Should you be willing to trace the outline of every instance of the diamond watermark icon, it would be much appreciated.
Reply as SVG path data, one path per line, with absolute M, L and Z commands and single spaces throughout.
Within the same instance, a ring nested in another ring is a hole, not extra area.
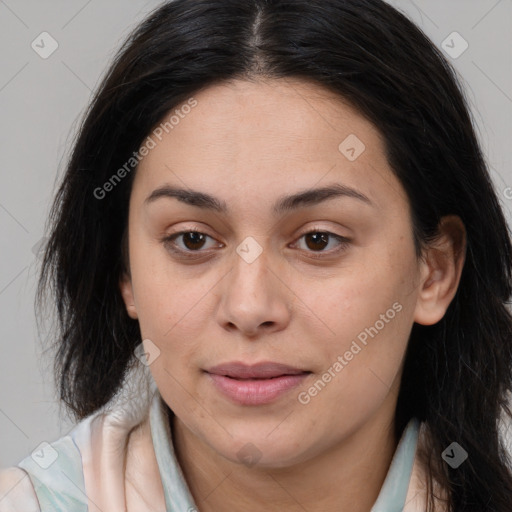
M 141 363 L 145 365 L 145 366 L 149 366 L 159 357 L 161 352 L 157 345 L 149 339 L 146 339 L 136 347 L 134 353 Z
M 363 142 L 354 134 L 350 134 L 341 143 L 338 148 L 341 153 L 350 161 L 354 161 L 364 152 L 366 148 Z
M 31 458 L 43 469 L 47 469 L 57 460 L 58 456 L 58 452 L 47 442 L 41 442 L 38 446 L 31 454 Z
M 253 466 L 261 459 L 262 453 L 255 445 L 251 443 L 246 443 L 237 453 L 237 458 L 245 465 L 249 467 Z
M 442 43 L 441 45 L 443 49 L 451 58 L 456 59 L 460 57 L 467 49 L 469 46 L 468 42 L 464 39 L 460 33 L 455 31 L 450 34 L 447 37 Z
M 31 250 L 33 254 L 34 254 L 36 258 L 41 259 L 44 253 L 45 246 L 48 240 L 48 238 L 47 237 L 43 237 L 33 246 Z
M 263 251 L 263 249 L 254 238 L 249 236 L 244 239 L 238 246 L 236 250 L 240 257 L 249 264 L 255 261 Z
M 57 41 L 47 32 L 42 32 L 32 41 L 31 46 L 34 51 L 43 59 L 49 58 L 57 49 L 59 45 Z
M 444 461 L 454 469 L 458 468 L 468 457 L 468 453 L 456 442 L 452 442 L 442 453 L 442 457 Z

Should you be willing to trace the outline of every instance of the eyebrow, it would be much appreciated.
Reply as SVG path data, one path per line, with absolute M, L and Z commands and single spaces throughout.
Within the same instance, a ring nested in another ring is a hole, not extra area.
M 356 199 L 371 206 L 375 206 L 367 196 L 353 188 L 340 184 L 334 184 L 324 187 L 300 191 L 292 195 L 284 196 L 280 197 L 273 206 L 273 213 L 277 215 L 304 207 L 309 207 L 317 205 L 323 202 L 334 198 L 345 197 Z M 184 203 L 193 206 L 217 212 L 223 214 L 229 214 L 229 209 L 225 201 L 219 199 L 207 193 L 188 189 L 177 188 L 169 185 L 165 185 L 156 189 L 148 196 L 144 202 L 147 205 L 161 198 L 175 198 Z

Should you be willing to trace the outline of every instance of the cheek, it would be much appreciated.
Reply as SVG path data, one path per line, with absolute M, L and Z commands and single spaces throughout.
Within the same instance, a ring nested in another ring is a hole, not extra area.
M 378 261 L 374 259 L 371 265 L 360 264 L 357 268 L 353 268 L 350 273 L 346 273 L 326 281 L 322 287 L 318 287 L 315 294 L 310 293 L 308 300 L 314 305 L 313 309 L 329 328 L 327 332 L 328 338 L 333 340 L 337 339 L 350 340 L 356 337 L 361 332 L 372 327 L 377 323 L 377 330 L 385 332 L 395 329 L 400 332 L 401 327 L 400 318 L 406 315 L 397 312 L 397 309 L 408 311 L 408 306 L 415 297 L 411 289 L 413 274 L 405 262 L 400 266 L 391 264 L 387 261 Z
M 377 307 L 372 311 L 358 317 L 352 316 L 346 319 L 344 325 L 340 319 L 337 340 L 324 347 L 324 365 L 314 382 L 309 383 L 309 387 L 299 390 L 304 392 L 301 403 L 307 402 L 308 414 L 313 417 L 321 417 L 327 414 L 330 424 L 346 424 L 348 417 L 355 422 L 362 421 L 382 405 L 399 381 L 401 366 L 409 338 L 411 324 L 401 304 L 396 301 L 391 305 L 384 301 L 384 307 Z M 384 314 L 384 320 L 380 319 L 380 314 Z
M 158 240 L 148 240 L 143 236 L 139 236 L 139 244 L 134 236 L 130 254 L 133 287 L 138 316 L 143 336 L 151 338 L 160 339 L 164 341 L 172 336 L 174 332 L 183 330 L 192 332 L 200 326 L 202 315 L 198 314 L 202 307 L 201 299 L 212 285 L 200 278 L 192 279 L 186 271 L 180 272 L 179 266 L 172 262 L 169 255 Z
M 367 259 L 360 258 L 357 269 L 332 280 L 323 296 L 319 293 L 314 304 L 323 305 L 318 314 L 329 327 L 330 334 L 323 346 L 325 371 L 329 369 L 336 374 L 331 389 L 333 395 L 340 393 L 356 405 L 357 399 L 353 400 L 348 397 L 379 398 L 391 386 L 400 368 L 409 338 L 416 298 L 412 284 L 415 274 L 415 258 L 409 247 L 397 247 L 397 251 L 390 251 L 383 258 L 384 251 L 368 255 Z

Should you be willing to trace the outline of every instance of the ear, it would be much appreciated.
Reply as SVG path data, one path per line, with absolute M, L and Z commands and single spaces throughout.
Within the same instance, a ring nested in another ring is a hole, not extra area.
M 123 273 L 120 279 L 119 283 L 121 294 L 127 310 L 128 315 L 133 319 L 137 319 L 138 317 L 135 304 L 131 279 L 126 273 Z
M 459 217 L 454 215 L 449 215 L 442 218 L 439 224 L 439 237 L 429 245 L 424 254 L 421 263 L 421 277 L 414 317 L 414 321 L 423 325 L 432 325 L 440 321 L 443 317 L 457 291 L 465 259 L 466 249 L 466 231 L 464 225 Z

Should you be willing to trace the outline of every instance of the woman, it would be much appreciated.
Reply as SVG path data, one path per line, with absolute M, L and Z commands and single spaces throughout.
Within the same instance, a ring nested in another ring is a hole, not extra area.
M 38 289 L 40 302 L 46 288 L 54 291 L 60 323 L 56 370 L 62 399 L 80 422 L 70 434 L 32 454 L 2 474 L 0 510 L 318 511 L 511 511 L 512 476 L 502 430 L 510 417 L 512 319 L 506 306 L 511 294 L 512 246 L 455 72 L 421 31 L 396 10 L 380 0 L 247 0 L 175 0 L 160 7 L 130 35 L 101 85 L 84 120 L 51 215 L 51 232 Z

